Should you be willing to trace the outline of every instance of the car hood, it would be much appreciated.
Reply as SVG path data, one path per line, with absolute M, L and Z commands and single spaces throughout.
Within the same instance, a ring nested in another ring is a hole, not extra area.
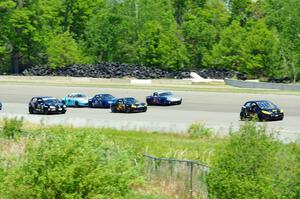
M 87 97 L 85 98 L 75 98 L 75 100 L 83 102 L 88 102 L 89 99 Z
M 45 103 L 46 106 L 63 106 L 64 104 L 60 102 L 61 103 Z
M 178 101 L 176 100 L 180 101 L 182 98 L 178 96 L 167 96 L 166 99 L 169 100 Z

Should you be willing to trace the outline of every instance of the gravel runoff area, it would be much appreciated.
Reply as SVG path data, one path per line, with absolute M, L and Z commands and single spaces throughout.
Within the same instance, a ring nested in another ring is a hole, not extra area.
M 203 92 L 181 91 L 175 91 L 176 94 L 183 97 L 183 104 L 178 106 L 169 106 L 165 107 L 157 106 L 150 106 L 146 113 L 127 114 L 119 113 L 111 113 L 109 109 L 71 108 L 70 107 L 65 115 L 29 115 L 28 110 L 28 102 L 32 96 L 52 96 L 60 98 L 69 93 L 76 92 L 81 92 L 86 94 L 91 97 L 97 93 L 110 93 L 117 97 L 124 97 L 129 96 L 134 97 L 141 101 L 145 101 L 145 97 L 151 93 L 151 90 L 118 88 L 77 87 L 46 86 L 25 85 L 18 85 L 0 84 L 0 100 L 3 104 L 3 109 L 0 113 L 0 117 L 6 117 L 23 116 L 25 120 L 35 123 L 55 124 L 72 125 L 76 127 L 111 127 L 119 129 L 129 129 L 168 132 L 184 133 L 193 122 L 201 122 L 210 127 L 220 134 L 224 134 L 228 132 L 229 128 L 237 129 L 243 123 L 239 119 L 239 113 L 241 105 L 248 100 L 256 100 L 261 99 L 270 100 L 285 110 L 285 117 L 283 121 L 270 122 L 266 122 L 267 128 L 280 131 L 279 138 L 285 141 L 292 141 L 300 138 L 300 96 L 294 95 L 258 94 L 236 93 Z

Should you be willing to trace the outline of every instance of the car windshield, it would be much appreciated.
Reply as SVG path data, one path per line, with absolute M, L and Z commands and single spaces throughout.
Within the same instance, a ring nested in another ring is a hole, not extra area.
M 60 103 L 60 101 L 58 99 L 54 98 L 48 98 L 43 100 L 45 101 L 43 102 L 48 103 Z
M 166 92 L 159 94 L 159 96 L 169 96 L 174 95 L 170 92 Z
M 261 109 L 275 109 L 278 107 L 276 105 L 271 102 L 267 101 L 258 101 L 257 104 Z
M 124 101 L 124 103 L 130 103 L 134 104 L 135 103 L 139 103 L 137 102 L 139 101 L 134 98 L 125 98 Z
M 112 95 L 108 94 L 105 94 L 101 95 L 102 99 L 107 100 L 113 100 L 114 98 Z
M 82 94 L 77 94 L 73 96 L 76 98 L 83 98 L 88 97 L 86 95 Z

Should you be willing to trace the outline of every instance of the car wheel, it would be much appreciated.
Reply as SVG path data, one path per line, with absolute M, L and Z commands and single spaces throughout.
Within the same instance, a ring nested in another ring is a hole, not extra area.
M 34 112 L 32 107 L 29 107 L 29 113 L 31 114 L 35 113 Z
M 66 113 L 66 110 L 65 110 L 60 113 L 64 114 Z
M 112 106 L 111 108 L 111 112 L 114 113 L 116 112 L 116 108 Z
M 142 111 L 145 112 L 147 111 L 147 107 Z
M 75 105 L 75 107 L 78 108 L 79 106 L 79 104 L 76 100 Z
M 126 113 L 130 113 L 131 112 L 131 108 L 130 107 L 126 107 L 125 110 Z
M 93 106 L 92 102 L 89 102 L 88 105 L 91 109 Z
M 50 114 L 49 113 L 48 109 L 44 109 L 44 114 L 46 115 Z

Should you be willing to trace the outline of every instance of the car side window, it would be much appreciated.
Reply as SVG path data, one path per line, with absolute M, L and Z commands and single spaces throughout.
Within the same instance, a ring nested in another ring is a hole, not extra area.
M 152 94 L 154 95 L 152 96 L 157 97 L 158 95 L 158 93 L 156 92 Z
M 37 101 L 39 104 L 43 103 L 43 100 L 40 98 L 38 98 Z
M 33 98 L 32 101 L 34 103 L 36 103 L 37 99 L 38 98 Z
M 250 103 L 246 103 L 245 106 L 246 108 L 250 108 Z

